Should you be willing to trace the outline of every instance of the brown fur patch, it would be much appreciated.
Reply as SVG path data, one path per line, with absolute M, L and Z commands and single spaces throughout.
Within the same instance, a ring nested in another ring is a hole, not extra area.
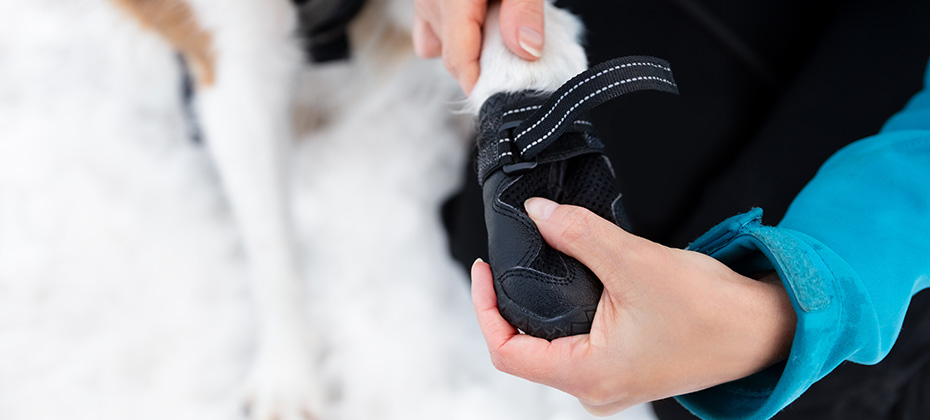
M 391 19 L 387 18 L 387 2 L 381 1 L 368 1 L 355 19 L 350 24 L 350 36 L 353 42 L 352 46 L 353 50 L 358 49 L 358 57 L 369 61 L 374 68 L 381 68 L 392 67 L 408 58 L 413 52 L 412 40 L 410 29 L 398 27 Z M 377 74 L 386 76 L 390 73 L 385 71 Z
M 187 3 L 182 0 L 111 0 L 127 11 L 145 27 L 158 33 L 180 51 L 191 66 L 199 86 L 209 86 L 214 82 L 215 74 L 215 57 L 212 47 L 212 40 L 211 35 L 200 27 Z

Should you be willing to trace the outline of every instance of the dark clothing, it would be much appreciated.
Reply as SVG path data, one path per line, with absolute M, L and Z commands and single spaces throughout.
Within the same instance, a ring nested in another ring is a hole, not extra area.
M 601 106 L 591 115 L 616 169 L 634 233 L 671 246 L 683 247 L 723 219 L 754 207 L 765 208 L 765 222 L 774 225 L 782 218 L 789 204 L 827 158 L 843 146 L 873 134 L 920 89 L 922 76 L 930 51 L 930 1 L 799 1 L 727 2 L 716 0 L 630 0 L 622 2 L 558 2 L 581 16 L 587 25 L 589 60 L 593 64 L 621 55 L 648 54 L 669 60 L 680 86 L 681 97 L 645 93 L 631 95 Z M 844 364 L 780 414 L 778 418 L 914 418 L 930 412 L 930 399 L 926 398 L 930 368 L 922 354 L 930 331 L 914 325 L 927 325 L 926 294 L 916 296 L 897 346 L 878 367 Z M 486 253 L 480 193 L 474 182 L 467 182 L 464 191 L 445 207 L 453 254 L 466 264 Z M 672 401 L 655 405 L 662 419 L 693 418 Z

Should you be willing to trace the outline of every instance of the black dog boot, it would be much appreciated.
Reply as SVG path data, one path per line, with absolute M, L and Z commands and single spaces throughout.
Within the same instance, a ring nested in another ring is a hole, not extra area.
M 494 95 L 483 104 L 480 114 L 478 170 L 485 206 L 485 217 L 489 238 L 489 258 L 499 310 L 505 319 L 525 333 L 550 340 L 560 337 L 589 332 L 603 288 L 596 276 L 578 261 L 559 252 L 547 245 L 524 209 L 524 201 L 532 197 L 544 197 L 560 203 L 581 206 L 628 230 L 613 169 L 603 151 L 604 145 L 594 133 L 592 124 L 583 117 L 587 111 L 608 100 L 629 92 L 648 89 L 677 93 L 677 88 L 667 63 L 656 58 L 639 56 L 615 59 L 594 67 L 578 75 L 552 94 L 527 91 Z

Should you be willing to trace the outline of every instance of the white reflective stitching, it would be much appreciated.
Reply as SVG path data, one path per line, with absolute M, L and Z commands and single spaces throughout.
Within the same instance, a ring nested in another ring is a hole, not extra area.
M 577 120 L 573 123 L 578 124 L 592 126 L 594 125 L 589 121 L 581 120 Z
M 519 134 L 515 136 L 514 140 L 517 140 L 535 127 L 548 117 L 551 113 L 565 97 L 583 84 L 587 83 L 595 78 L 612 71 L 622 68 L 636 66 L 652 66 L 667 71 L 671 71 L 670 68 L 656 64 L 647 62 L 637 62 L 618 65 L 601 71 L 579 82 L 560 96 L 547 113 L 530 127 Z
M 638 77 L 632 78 L 622 80 L 603 87 L 587 95 L 572 106 L 552 129 L 550 129 L 548 133 L 526 146 L 520 151 L 521 155 L 529 149 L 549 137 L 564 121 L 572 111 L 584 102 L 598 94 L 606 90 L 625 83 L 642 80 L 656 80 L 674 86 L 675 84 L 669 80 L 654 76 L 642 76 Z
M 503 152 L 499 155 L 498 159 L 500 159 L 506 156 L 512 156 L 512 152 L 508 151 L 504 152 Z M 504 138 L 499 140 L 499 144 L 507 142 L 509 142 L 512 140 L 509 138 Z
M 498 160 L 506 156 L 512 156 L 512 152 L 508 151 L 507 152 L 503 152 L 498 156 Z M 511 140 L 510 138 L 504 138 L 499 140 L 499 144 L 500 144 L 512 141 Z
M 506 116 L 518 113 L 532 110 L 536 110 L 542 107 L 542 105 L 532 105 L 534 106 L 529 106 L 504 112 L 501 117 L 506 117 Z

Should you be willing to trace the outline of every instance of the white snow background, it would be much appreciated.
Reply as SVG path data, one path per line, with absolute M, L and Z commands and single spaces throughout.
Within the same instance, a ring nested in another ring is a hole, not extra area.
M 145 32 L 103 0 L 0 0 L 0 419 L 242 419 L 240 389 L 254 352 L 254 315 L 239 237 L 206 149 L 189 141 L 181 108 L 180 75 L 174 53 L 157 37 Z M 321 377 L 331 395 L 320 419 L 589 419 L 574 398 L 494 371 L 470 309 L 466 272 L 449 258 L 438 211 L 441 201 L 461 183 L 467 148 L 454 133 L 436 134 L 436 123 L 413 110 L 383 104 L 360 109 L 335 127 L 300 141 L 294 154 L 294 205 L 307 282 L 307 325 L 318 339 Z M 652 411 L 640 405 L 615 417 L 630 420 L 653 419 Z M 402 96 L 416 80 L 388 84 Z M 435 61 L 411 60 L 403 66 L 442 67 Z M 420 105 L 446 113 L 450 106 L 420 101 Z

